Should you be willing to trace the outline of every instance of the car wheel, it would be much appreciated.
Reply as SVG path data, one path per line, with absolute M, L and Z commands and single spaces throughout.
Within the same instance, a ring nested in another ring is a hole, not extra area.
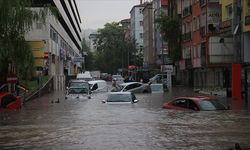
M 144 90 L 143 93 L 150 93 L 146 90 Z
M 90 95 L 88 98 L 89 99 L 91 99 Z

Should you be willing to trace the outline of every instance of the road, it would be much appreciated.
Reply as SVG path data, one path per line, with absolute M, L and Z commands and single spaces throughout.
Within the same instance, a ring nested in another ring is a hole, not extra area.
M 101 103 L 101 100 L 105 99 L 107 93 L 103 93 L 93 94 L 93 98 L 89 100 L 65 100 L 62 91 L 55 92 L 26 103 L 20 111 L 12 112 L 5 112 L 0 114 L 0 149 L 52 149 L 97 150 L 130 150 L 134 149 L 139 150 L 194 149 L 194 150 L 221 149 L 226 149 L 233 148 L 236 142 L 240 143 L 241 147 L 250 148 L 250 113 L 246 110 L 238 110 L 211 112 L 194 112 L 167 110 L 161 108 L 161 105 L 172 98 L 178 96 L 193 95 L 192 90 L 185 88 L 175 88 L 164 94 L 135 94 L 139 100 L 138 104 L 124 105 L 110 105 Z M 60 103 L 54 103 L 59 97 Z

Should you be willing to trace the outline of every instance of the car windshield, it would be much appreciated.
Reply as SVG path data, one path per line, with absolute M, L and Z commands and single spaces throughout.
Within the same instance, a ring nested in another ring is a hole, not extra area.
M 201 108 L 201 110 L 209 111 L 216 110 L 227 110 L 227 109 L 226 105 L 225 105 L 219 101 L 217 100 L 203 100 L 199 102 L 198 102 Z
M 83 94 L 88 93 L 88 89 L 86 88 L 70 88 L 68 92 L 70 94 Z
M 86 82 L 71 82 L 70 85 L 70 87 L 81 87 L 88 88 L 89 86 L 90 85 Z
M 108 97 L 107 102 L 131 102 L 131 98 L 129 94 L 110 94 Z

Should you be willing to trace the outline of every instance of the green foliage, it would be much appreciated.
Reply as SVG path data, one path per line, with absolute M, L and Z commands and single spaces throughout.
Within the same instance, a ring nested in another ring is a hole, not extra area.
M 128 59 L 133 60 L 133 54 L 135 54 L 135 48 L 130 39 L 125 39 L 125 37 L 124 30 L 122 26 L 119 26 L 119 23 L 114 22 L 112 23 L 107 23 L 103 29 L 99 29 L 98 32 L 97 39 L 95 43 L 97 48 L 97 51 L 95 55 L 95 64 L 97 69 L 99 68 L 101 71 L 111 73 L 115 73 L 118 69 L 119 68 L 127 68 L 129 61 L 130 60 Z
M 163 13 L 155 20 L 155 21 L 159 27 L 163 36 L 163 39 L 168 42 L 169 47 L 170 51 L 170 56 L 173 61 L 176 61 L 180 59 L 180 55 L 181 49 L 180 45 L 181 35 L 181 22 L 177 15 L 173 17 L 167 16 Z

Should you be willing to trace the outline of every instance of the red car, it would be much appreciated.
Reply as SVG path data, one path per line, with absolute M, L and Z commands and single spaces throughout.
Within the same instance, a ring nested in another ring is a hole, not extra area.
M 163 104 L 162 108 L 169 109 L 182 110 L 186 110 L 203 111 L 222 110 L 227 110 L 230 108 L 224 104 L 217 99 L 211 98 L 212 97 L 202 96 L 193 96 L 191 97 L 179 97 L 170 102 Z
M 21 101 L 21 97 L 19 96 L 14 96 L 13 94 L 6 92 L 0 92 L 0 112 L 5 111 L 13 110 L 17 110 L 21 108 L 22 103 Z

